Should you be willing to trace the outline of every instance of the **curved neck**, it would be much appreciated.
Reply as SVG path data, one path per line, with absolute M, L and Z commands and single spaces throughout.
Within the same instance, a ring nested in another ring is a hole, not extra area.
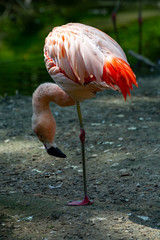
M 45 83 L 43 84 L 42 84 L 37 88 L 33 94 L 32 103 L 34 112 L 40 112 L 44 111 L 49 110 L 49 103 L 52 102 L 56 103 L 57 105 L 65 107 L 66 106 L 71 106 L 75 105 L 75 100 L 66 93 L 57 85 L 53 83 Z

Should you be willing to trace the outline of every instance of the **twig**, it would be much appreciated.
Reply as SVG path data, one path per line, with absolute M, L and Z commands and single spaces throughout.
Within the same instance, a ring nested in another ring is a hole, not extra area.
M 129 50 L 128 49 L 128 53 L 132 56 L 138 60 L 143 62 L 147 65 L 151 67 L 153 67 L 159 69 L 160 69 L 160 67 L 156 64 L 147 58 L 142 55 L 139 54 L 134 52 L 135 51 Z
M 117 12 L 120 6 L 120 0 L 117 0 L 117 3 L 112 13 L 112 18 L 113 26 L 116 38 L 116 40 L 119 44 L 119 37 L 117 27 L 117 21 L 116 20 Z

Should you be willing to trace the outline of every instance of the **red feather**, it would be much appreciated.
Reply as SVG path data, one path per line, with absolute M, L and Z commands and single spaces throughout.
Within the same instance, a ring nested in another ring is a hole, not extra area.
M 123 60 L 122 59 L 113 57 L 110 61 L 106 60 L 105 65 L 104 63 L 103 70 L 102 81 L 105 81 L 107 84 L 108 85 L 115 90 L 116 90 L 117 86 L 119 87 L 126 101 L 127 93 L 130 97 L 130 89 L 133 89 L 132 84 L 133 84 L 138 87 L 138 84 L 137 84 L 135 75 L 129 65 Z

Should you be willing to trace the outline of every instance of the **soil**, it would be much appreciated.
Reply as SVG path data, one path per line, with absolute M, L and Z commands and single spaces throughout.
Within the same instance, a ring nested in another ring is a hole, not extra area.
M 75 107 L 62 108 L 52 104 L 51 107 L 57 123 L 57 129 L 55 141 L 58 147 L 68 156 L 64 159 L 59 159 L 48 155 L 32 131 L 31 126 L 31 118 L 32 114 L 31 97 L 18 95 L 13 97 L 5 97 L 0 99 L 0 182 L 0 240 L 41 240 L 61 239 L 72 240 L 82 239 L 89 240 L 156 240 L 160 239 L 160 158 L 160 136 L 159 132 L 160 126 L 159 118 L 160 110 L 160 77 L 154 76 L 150 77 L 138 77 L 139 88 L 133 88 L 132 97 L 125 102 L 121 94 L 111 91 L 105 91 L 97 94 L 95 98 L 85 101 L 81 105 L 86 133 L 86 149 L 88 194 L 94 201 L 93 205 L 75 207 L 66 205 L 69 201 L 83 199 L 83 188 L 80 144 L 79 137 L 79 126 Z

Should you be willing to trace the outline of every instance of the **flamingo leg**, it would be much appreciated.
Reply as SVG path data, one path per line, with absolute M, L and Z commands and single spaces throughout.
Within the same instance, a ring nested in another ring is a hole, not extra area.
M 83 124 L 81 111 L 80 109 L 80 105 L 78 101 L 76 101 L 77 110 L 80 126 L 80 133 L 79 137 L 81 142 L 82 158 L 83 174 L 84 193 L 84 197 L 85 196 L 83 200 L 81 201 L 74 201 L 67 204 L 73 206 L 78 206 L 89 205 L 93 204 L 93 201 L 90 201 L 87 195 L 87 189 L 86 174 L 86 170 L 85 153 L 85 132 Z
M 85 132 L 83 124 L 81 110 L 80 111 L 80 106 L 79 102 L 76 102 L 78 116 L 80 125 L 80 133 L 79 137 L 81 142 L 82 160 L 83 172 L 84 190 L 84 194 L 86 197 L 87 193 L 87 189 L 86 174 L 86 169 L 85 154 Z

